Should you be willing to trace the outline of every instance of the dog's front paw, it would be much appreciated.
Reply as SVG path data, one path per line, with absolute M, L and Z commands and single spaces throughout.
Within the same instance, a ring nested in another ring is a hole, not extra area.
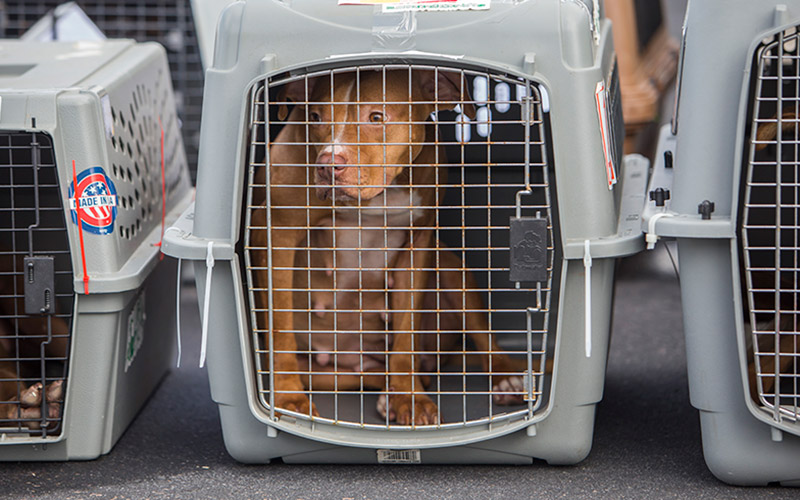
M 284 410 L 317 417 L 319 414 L 315 405 L 311 403 L 307 395 L 296 393 L 279 393 L 275 395 L 275 406 L 277 411 Z
M 523 378 L 519 376 L 509 376 L 499 381 L 495 380 L 495 383 L 492 388 L 492 396 L 494 404 L 503 405 L 516 405 L 524 403 L 525 387 Z
M 63 398 L 63 381 L 59 380 L 48 384 L 44 389 L 41 383 L 36 383 L 20 392 L 18 404 L 11 404 L 3 405 L 6 409 L 3 415 L 3 419 L 22 420 L 22 425 L 32 430 L 50 427 L 54 420 L 60 417 Z M 46 402 L 46 418 L 44 424 L 42 420 L 42 402 L 43 394 Z
M 390 420 L 395 420 L 398 424 L 405 425 L 435 425 L 440 423 L 438 408 L 436 404 L 426 395 L 422 394 L 403 394 L 397 395 L 391 394 L 389 397 L 389 404 Z

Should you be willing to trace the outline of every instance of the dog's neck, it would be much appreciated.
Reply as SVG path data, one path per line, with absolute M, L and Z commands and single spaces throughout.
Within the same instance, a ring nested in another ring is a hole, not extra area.
M 358 224 L 366 226 L 394 226 L 407 227 L 411 222 L 415 222 L 426 215 L 430 208 L 425 207 L 424 198 L 419 188 L 412 187 L 400 179 L 397 179 L 381 193 L 368 201 L 355 202 L 342 206 L 334 206 L 337 221 L 342 221 L 342 225 Z

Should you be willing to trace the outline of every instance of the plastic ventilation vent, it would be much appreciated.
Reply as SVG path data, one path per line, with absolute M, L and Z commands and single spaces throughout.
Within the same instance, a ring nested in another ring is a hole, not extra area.
M 113 125 L 107 139 L 111 173 L 118 193 L 118 227 L 115 232 L 122 241 L 129 242 L 125 247 L 136 248 L 153 226 L 161 223 L 163 204 L 162 189 L 168 198 L 180 179 L 182 163 L 177 156 L 178 129 L 177 120 L 168 103 L 169 83 L 160 67 L 145 73 L 149 78 L 138 82 L 129 82 L 125 87 L 113 90 L 107 97 L 110 101 L 110 112 Z M 162 154 L 164 167 L 162 176 Z
M 194 24 L 189 0 L 151 0 L 147 2 L 116 0 L 78 0 L 78 4 L 101 30 L 110 38 L 131 38 L 141 42 L 156 41 L 164 45 L 167 51 L 178 113 L 183 125 L 182 130 L 188 163 L 194 179 L 199 144 L 200 122 L 204 78 Z M 2 13 L 4 22 L 0 24 L 0 29 L 5 37 L 13 38 L 21 36 L 26 30 L 47 13 L 64 2 L 60 0 L 5 0 Z

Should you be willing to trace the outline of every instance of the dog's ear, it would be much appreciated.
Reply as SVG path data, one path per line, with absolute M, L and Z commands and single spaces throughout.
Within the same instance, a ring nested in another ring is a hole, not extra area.
M 312 94 L 318 78 L 304 78 L 302 79 L 293 81 L 289 83 L 282 85 L 278 91 L 277 97 L 279 106 L 278 111 L 278 119 L 284 121 L 288 115 L 288 102 L 305 103 Z
M 471 101 L 466 76 L 458 71 L 440 69 L 436 71 L 429 70 L 420 72 L 420 82 L 423 93 L 426 100 L 434 101 L 437 97 L 439 102 L 453 102 L 453 109 L 457 105 L 461 106 L 461 111 L 471 119 L 475 119 L 475 109 Z

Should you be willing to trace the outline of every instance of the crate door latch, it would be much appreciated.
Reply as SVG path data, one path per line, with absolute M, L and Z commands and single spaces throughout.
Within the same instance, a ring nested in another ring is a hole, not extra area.
M 25 274 L 24 283 L 24 297 L 25 313 L 29 315 L 55 314 L 54 299 L 55 282 L 54 259 L 52 256 L 32 256 L 24 258 L 24 270 Z

